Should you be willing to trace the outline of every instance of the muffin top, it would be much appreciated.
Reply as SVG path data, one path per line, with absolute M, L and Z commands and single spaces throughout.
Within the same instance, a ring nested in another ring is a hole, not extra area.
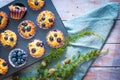
M 45 2 L 44 0 L 28 0 L 28 4 L 31 9 L 35 10 L 39 10 L 40 9 L 44 6 Z
M 1 39 L 0 40 L 2 44 L 4 47 L 8 47 L 11 48 L 15 46 L 17 42 L 17 36 L 13 31 L 9 30 L 5 30 L 5 31 L 1 33 Z
M 10 5 L 9 7 L 10 9 L 17 10 L 23 10 L 23 11 L 27 8 L 21 3 L 17 3 L 13 5 Z
M 34 23 L 33 22 L 29 20 L 24 20 L 26 21 L 21 22 L 18 27 L 19 34 L 23 37 L 23 38 L 28 39 L 32 38 L 35 34 L 36 30 L 35 27 L 36 27 Z
M 8 65 L 6 61 L 4 59 L 0 58 L 0 74 L 4 75 L 4 73 L 5 75 L 8 70 Z
M 21 66 L 25 65 L 27 59 L 27 55 L 26 52 L 21 49 L 17 48 L 15 49 L 13 49 L 9 54 L 9 61 L 12 66 L 16 68 L 23 67 Z
M 8 17 L 5 12 L 0 11 L 0 29 L 2 29 L 7 26 L 8 21 Z
M 55 18 L 53 13 L 50 11 L 46 11 L 48 10 L 44 11 L 43 11 L 38 15 L 37 20 L 38 26 L 43 29 L 47 29 L 52 27 L 54 24 L 54 18 Z
M 63 45 L 64 43 L 64 37 L 63 33 L 59 30 L 52 30 L 47 34 L 46 38 L 47 42 L 51 47 L 56 48 L 57 48 Z
M 28 45 L 29 51 L 31 56 L 36 57 L 40 57 L 44 54 L 45 50 L 45 48 L 44 44 L 41 40 L 35 39 L 35 40 L 29 43 Z

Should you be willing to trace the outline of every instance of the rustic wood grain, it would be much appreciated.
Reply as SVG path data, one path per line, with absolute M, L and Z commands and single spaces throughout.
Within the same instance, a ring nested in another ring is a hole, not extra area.
M 120 67 L 112 68 L 114 67 L 93 67 L 89 69 L 89 72 L 88 72 L 83 80 L 120 80 Z
M 110 35 L 106 43 L 112 43 L 112 44 L 116 43 L 120 43 L 120 20 L 117 20 L 115 25 L 114 26 L 114 27 L 111 33 L 110 34 Z
M 103 49 L 104 52 L 105 50 L 109 49 L 109 52 L 106 54 L 99 56 L 96 60 L 92 66 L 102 66 L 100 67 L 107 66 L 115 66 L 113 67 L 118 66 L 120 66 L 120 44 L 106 44 Z
M 89 12 L 97 8 L 110 2 L 120 2 L 120 0 L 52 0 L 52 1 L 54 4 L 62 20 L 68 20 L 78 16 L 84 15 L 84 14 Z M 120 17 L 119 18 L 120 20 Z
M 68 20 L 78 16 L 80 16 L 98 7 L 95 7 L 93 0 L 52 0 L 60 16 L 62 20 Z M 57 6 L 60 5 L 62 6 Z

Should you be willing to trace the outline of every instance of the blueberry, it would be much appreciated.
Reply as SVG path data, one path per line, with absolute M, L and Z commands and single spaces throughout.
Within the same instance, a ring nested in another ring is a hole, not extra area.
M 57 37 L 57 34 L 55 32 L 54 37 Z
M 38 1 L 35 1 L 34 3 L 37 7 L 39 5 Z
M 20 56 L 23 54 L 22 51 L 18 51 L 17 55 Z
M 29 36 L 34 36 L 31 34 L 29 34 Z
M 19 60 L 18 58 L 17 63 L 20 64 L 21 62 L 20 58 Z
M 5 36 L 4 39 L 7 40 L 8 40 L 8 36 Z
M 44 43 L 42 43 L 41 42 L 40 47 L 43 47 L 44 45 Z
M 32 53 L 35 53 L 36 51 L 35 47 L 34 49 L 33 47 L 31 50 Z
M 19 60 L 21 61 L 19 62 L 24 63 L 24 60 L 22 59 Z
M 57 30 L 55 29 L 52 31 L 57 32 Z
M 16 7 L 14 8 L 19 10 L 20 8 L 16 6 Z
M 57 38 L 57 42 L 60 43 L 61 43 L 62 39 L 61 41 L 61 38 Z
M 16 52 L 12 52 L 12 57 L 16 57 L 16 55 L 17 57 Z
M 22 23 L 23 26 L 27 26 L 29 24 L 26 23 Z
M 24 61 L 27 57 L 28 56 L 24 54 L 23 56 L 22 54 L 22 59 L 24 59 Z
M 6 66 L 8 65 L 7 62 L 2 62 L 4 63 L 1 65 Z
M 36 46 L 40 46 L 40 44 L 42 43 L 38 42 L 37 41 Z
M 19 65 L 18 62 L 13 63 L 17 66 Z
M 44 21 L 45 19 L 44 15 L 41 19 L 42 20 Z
M 36 46 L 40 47 L 38 46 L 43 47 L 44 44 L 39 42 L 38 43 L 37 41 Z
M 45 27 L 46 26 L 45 23 L 42 23 L 42 27 Z
M 31 26 L 28 26 L 27 29 L 28 32 L 31 31 Z
M 27 30 L 23 27 L 22 30 L 24 32 Z
M 50 18 L 49 20 L 48 18 L 49 22 L 53 22 L 53 19 Z
M 10 41 L 14 41 L 14 38 L 12 37 L 10 37 Z
M 13 63 L 17 61 L 17 59 L 16 58 L 12 58 L 11 60 Z
M 53 41 L 53 37 L 51 35 L 49 38 L 50 41 Z

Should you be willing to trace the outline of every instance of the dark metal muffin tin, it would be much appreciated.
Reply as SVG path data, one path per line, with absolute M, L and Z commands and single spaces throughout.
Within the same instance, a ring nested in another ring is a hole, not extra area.
M 0 75 L 0 80 L 3 80 L 3 78 L 7 77 L 23 69 L 24 68 L 25 68 L 40 60 L 45 57 L 45 56 L 49 54 L 49 52 L 50 48 L 46 42 L 46 41 L 45 37 L 47 33 L 51 30 L 56 29 L 58 29 L 62 31 L 65 37 L 67 37 L 67 33 L 63 24 L 60 18 L 60 17 L 57 12 L 51 0 L 45 0 L 45 5 L 41 10 L 35 11 L 29 8 L 28 3 L 27 5 L 27 0 L 17 0 L 13 2 L 1 8 L 0 7 L 0 11 L 4 11 L 8 16 L 9 18 L 9 22 L 7 27 L 0 31 L 0 32 L 4 32 L 2 31 L 9 29 L 13 31 L 17 34 L 18 38 L 17 45 L 13 48 L 12 49 L 3 47 L 0 43 L 0 58 L 2 58 L 6 60 L 7 61 L 8 61 L 9 70 L 8 71 L 5 75 Z M 19 68 L 13 68 L 10 64 L 8 60 L 8 56 L 10 51 L 15 48 L 20 48 L 27 52 L 28 56 L 27 62 L 26 65 L 23 66 Z M 45 11 L 43 10 L 49 10 L 54 13 L 55 17 L 55 23 L 53 27 L 49 29 L 45 30 L 44 29 L 40 29 L 37 25 L 36 19 L 38 15 L 41 11 Z M 30 20 L 34 22 L 36 26 L 36 32 L 35 36 L 31 39 L 25 39 L 20 36 L 18 32 L 18 27 L 19 23 L 23 21 L 24 20 Z M 45 45 L 46 51 L 44 55 L 42 57 L 38 58 L 34 58 L 30 56 L 27 46 L 29 42 L 30 42 L 35 39 L 39 39 L 43 41 Z M 27 8 L 27 12 L 23 18 L 19 20 L 15 20 L 10 18 L 8 6 L 12 5 L 10 4 L 14 4 L 16 3 L 20 3 L 24 4 Z

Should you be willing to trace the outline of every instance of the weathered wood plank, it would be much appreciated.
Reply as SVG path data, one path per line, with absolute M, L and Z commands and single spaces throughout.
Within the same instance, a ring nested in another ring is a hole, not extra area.
M 114 26 L 114 27 L 106 43 L 120 43 L 120 20 L 117 20 L 115 25 Z
M 94 67 L 90 68 L 89 72 L 88 72 L 83 80 L 120 80 L 120 67 L 115 68 L 111 68 L 107 67 L 106 68 L 104 67 L 100 68 L 102 67 Z
M 106 44 L 103 49 L 104 51 L 108 49 L 109 49 L 109 52 L 106 54 L 102 55 L 96 59 L 96 60 L 92 66 L 120 66 L 120 44 Z
M 94 0 L 52 0 L 60 16 L 62 20 L 68 20 L 75 17 L 80 16 L 94 9 L 95 7 L 94 3 L 95 5 Z M 104 0 L 99 1 L 102 3 L 100 4 L 104 3 L 102 1 Z
M 54 4 L 62 20 L 68 20 L 75 17 L 80 16 L 86 13 L 99 7 L 103 5 L 108 3 L 109 2 L 120 2 L 120 0 L 52 0 L 52 1 Z M 120 20 L 120 17 L 119 18 Z

